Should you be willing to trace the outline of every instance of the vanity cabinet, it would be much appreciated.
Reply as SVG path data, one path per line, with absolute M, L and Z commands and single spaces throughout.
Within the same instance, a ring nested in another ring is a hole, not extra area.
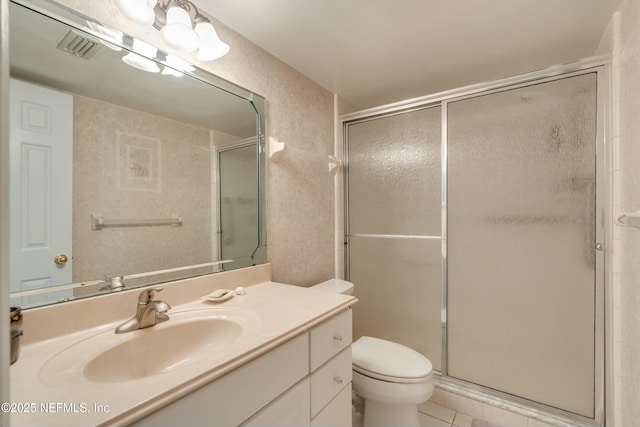
M 347 309 L 252 361 L 132 424 L 136 427 L 166 425 L 178 425 L 222 427 L 237 426 L 256 427 L 269 425 L 283 427 L 291 426 L 304 427 L 351 426 L 351 365 L 352 311 Z
M 351 349 L 352 335 L 352 315 L 351 310 L 347 310 L 310 330 L 310 345 L 311 417 L 313 426 L 351 426 L 351 395 L 352 361 Z M 345 397 L 344 390 L 348 390 Z
M 309 413 L 310 409 L 310 380 L 305 378 L 278 398 L 242 424 L 242 427 L 263 427 L 267 426 L 288 427 L 310 427 Z

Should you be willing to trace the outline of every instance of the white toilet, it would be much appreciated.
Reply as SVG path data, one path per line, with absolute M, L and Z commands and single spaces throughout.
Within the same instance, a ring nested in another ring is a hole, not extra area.
M 433 367 L 430 361 L 419 353 L 403 345 L 389 341 L 371 337 L 363 336 L 352 344 L 354 405 L 361 411 L 364 405 L 364 427 L 393 426 L 420 427 L 417 405 L 429 399 L 434 391 Z M 339 279 L 332 279 L 312 287 L 318 290 L 341 293 L 349 295 L 353 293 L 353 284 Z

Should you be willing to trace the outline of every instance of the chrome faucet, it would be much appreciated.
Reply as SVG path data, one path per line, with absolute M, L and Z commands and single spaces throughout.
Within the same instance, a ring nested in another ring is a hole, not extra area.
M 160 292 L 164 288 L 152 288 L 143 290 L 139 295 L 136 312 L 136 315 L 123 323 L 116 328 L 115 333 L 124 333 L 152 326 L 159 323 L 169 320 L 169 316 L 165 313 L 171 308 L 166 302 L 159 300 L 154 300 L 155 292 Z

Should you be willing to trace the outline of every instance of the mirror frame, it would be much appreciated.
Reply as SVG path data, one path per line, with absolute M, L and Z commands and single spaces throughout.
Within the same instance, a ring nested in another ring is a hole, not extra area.
M 257 247 L 246 258 L 252 259 L 252 265 L 263 264 L 267 262 L 266 236 L 266 217 L 265 213 L 266 201 L 265 185 L 266 181 L 266 151 L 265 146 L 266 124 L 266 113 L 267 103 L 265 98 L 255 93 L 217 76 L 185 60 L 194 70 L 177 70 L 184 74 L 201 82 L 245 100 L 249 103 L 256 113 L 256 141 L 257 191 L 258 195 L 257 212 Z M 112 28 L 92 18 L 51 0 L 9 0 L 8 3 L 13 3 L 25 7 L 75 29 L 94 38 L 107 45 L 113 45 L 125 50 L 135 53 L 166 67 L 173 68 L 166 60 L 168 53 L 153 46 L 157 51 L 156 57 L 151 57 L 142 52 L 135 50 L 133 46 L 134 37 L 123 32 L 122 42 L 110 39 L 106 35 L 91 31 L 86 24 L 90 22 L 108 29 Z M 217 273 L 218 272 L 198 272 L 198 266 L 185 266 L 185 270 L 191 267 L 195 269 L 192 274 L 173 279 L 166 279 L 133 287 L 128 287 L 124 290 L 156 285 L 160 283 Z M 92 281 L 87 281 L 48 287 L 46 292 L 76 288 L 85 285 L 90 285 L 105 282 L 97 279 Z M 99 292 L 75 297 L 69 301 L 108 294 L 117 290 Z M 64 302 L 64 301 L 49 301 L 41 304 L 27 307 L 31 308 Z M 8 170 L 8 157 L 3 159 L 2 166 Z M 144 273 L 153 275 L 154 271 Z M 10 69 L 10 56 L 8 52 L 9 64 Z M 12 294 L 8 296 L 13 299 Z

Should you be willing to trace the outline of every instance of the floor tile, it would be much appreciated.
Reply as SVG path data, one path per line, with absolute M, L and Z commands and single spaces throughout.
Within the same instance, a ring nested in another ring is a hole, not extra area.
M 528 427 L 528 421 L 527 417 L 490 405 L 484 405 L 484 418 L 488 423 L 489 426 L 502 427 Z
M 452 425 L 451 424 L 441 420 L 422 413 L 419 413 L 420 425 L 422 427 L 449 427 Z
M 418 406 L 418 410 L 423 413 L 447 422 L 450 424 L 452 423 L 455 416 L 456 412 L 451 409 L 445 407 L 428 401 Z
M 458 414 L 457 412 L 453 421 L 453 425 L 457 427 L 472 427 L 474 419 L 472 417 L 458 412 Z

